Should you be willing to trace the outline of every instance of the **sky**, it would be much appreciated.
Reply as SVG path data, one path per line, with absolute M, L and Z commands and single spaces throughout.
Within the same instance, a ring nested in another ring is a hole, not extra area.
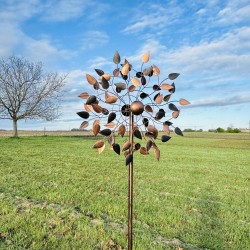
M 191 105 L 181 107 L 181 113 L 174 123 L 182 129 L 189 128 L 206 130 L 221 127 L 248 128 L 250 120 L 250 5 L 249 0 L 195 0 L 144 1 L 134 0 L 104 1 L 90 0 L 0 0 L 0 58 L 6 58 L 12 55 L 21 56 L 33 62 L 43 61 L 45 71 L 51 72 L 55 71 L 68 75 L 61 110 L 62 115 L 54 121 L 19 121 L 18 125 L 19 129 L 48 130 L 68 130 L 74 128 L 78 128 L 82 121 L 75 113 L 83 109 L 83 100 L 77 96 L 84 91 L 92 91 L 85 77 L 86 72 L 95 76 L 95 68 L 102 69 L 106 72 L 112 72 L 115 66 L 113 62 L 113 55 L 117 51 L 132 64 L 138 65 L 143 54 L 150 50 L 150 63 L 155 64 L 160 68 L 161 74 L 166 76 L 173 72 L 179 72 L 180 76 L 175 80 L 176 88 L 175 99 L 184 98 L 190 101 Z M 12 122 L 8 120 L 0 120 L 0 129 L 12 129 Z

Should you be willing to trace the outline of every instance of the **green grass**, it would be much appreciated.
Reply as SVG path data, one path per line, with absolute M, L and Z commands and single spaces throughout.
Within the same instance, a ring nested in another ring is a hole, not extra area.
M 22 137 L 18 139 L 0 137 L 0 249 L 108 249 L 112 247 L 119 249 L 127 247 L 126 231 L 127 215 L 127 168 L 124 163 L 124 158 L 107 149 L 99 156 L 92 147 L 94 140 L 77 137 Z M 177 249 L 181 247 L 185 249 L 250 249 L 250 141 L 248 135 L 244 136 L 226 135 L 222 138 L 205 134 L 203 139 L 200 134 L 189 133 L 186 137 L 175 137 L 166 143 L 158 143 L 162 156 L 158 163 L 151 152 L 147 157 L 135 152 L 134 162 L 134 248 L 139 250 L 150 249 Z M 122 144 L 127 138 L 119 138 L 118 142 Z

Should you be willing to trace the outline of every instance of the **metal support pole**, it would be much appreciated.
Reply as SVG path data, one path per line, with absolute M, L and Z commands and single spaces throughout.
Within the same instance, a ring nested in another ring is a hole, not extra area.
M 133 158 L 129 165 L 128 184 L 128 250 L 132 250 L 133 238 L 132 240 L 133 232 Z M 132 112 L 130 112 L 129 134 L 129 140 L 131 143 L 130 151 L 129 153 L 133 155 L 133 136 L 134 118 Z

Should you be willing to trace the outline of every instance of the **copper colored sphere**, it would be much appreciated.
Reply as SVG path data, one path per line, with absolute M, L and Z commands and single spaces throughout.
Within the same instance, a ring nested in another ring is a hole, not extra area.
M 142 102 L 138 101 L 135 101 L 131 103 L 130 108 L 131 112 L 135 115 L 139 115 L 143 113 L 144 110 L 144 106 Z

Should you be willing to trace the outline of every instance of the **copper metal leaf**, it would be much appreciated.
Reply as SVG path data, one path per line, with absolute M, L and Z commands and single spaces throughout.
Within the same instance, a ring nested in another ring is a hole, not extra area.
M 124 151 L 124 155 L 126 158 L 129 154 L 130 153 L 128 149 L 127 151 Z
M 113 150 L 119 155 L 120 155 L 120 145 L 116 143 L 115 143 L 111 146 L 113 146 Z
M 156 99 L 160 94 L 161 93 L 157 93 L 154 97 L 155 98 L 153 98 L 155 102 Z
M 153 142 L 150 140 L 148 140 L 146 144 L 146 150 L 149 151 L 152 146 Z
M 106 123 L 109 123 L 113 121 L 116 117 L 116 113 L 112 112 L 111 112 L 108 117 L 108 122 Z
M 85 111 L 80 111 L 82 112 L 77 112 L 77 113 L 81 118 L 85 119 L 89 118 L 89 113 Z
M 97 102 L 96 96 L 92 95 L 90 96 L 89 96 L 86 102 L 87 105 L 89 105 Z
M 175 111 L 179 111 L 179 109 L 172 103 L 171 102 L 168 106 L 170 110 Z
M 95 112 L 97 113 L 101 113 L 102 111 L 102 107 L 100 105 L 96 104 L 92 104 L 92 106 Z
M 161 94 L 159 94 L 156 98 L 155 100 L 156 104 L 161 104 L 163 99 L 163 95 Z
M 98 153 L 100 154 L 104 151 L 105 147 L 105 143 L 101 148 L 98 148 Z
M 126 157 L 126 162 L 125 160 L 127 166 L 128 165 L 133 161 L 133 155 L 132 154 L 128 154 Z
M 89 84 L 94 85 L 97 81 L 94 77 L 89 74 L 86 74 L 86 78 Z
M 126 151 L 126 150 L 130 149 L 131 145 L 131 143 L 132 142 L 128 141 L 123 145 L 122 151 Z
M 87 99 L 89 96 L 90 95 L 86 92 L 81 93 L 78 97 L 79 97 L 83 99 Z
M 173 86 L 169 84 L 162 84 L 161 87 L 163 90 L 169 90 L 173 88 Z
M 93 122 L 93 126 L 96 124 L 100 124 L 100 120 L 96 119 L 98 120 L 96 120 Z
M 96 82 L 93 86 L 94 89 L 97 90 L 101 87 L 100 86 L 98 82 Z
M 122 75 L 127 76 L 129 72 L 129 67 L 130 67 L 129 63 L 125 63 L 122 68 L 122 72 L 121 70 Z
M 116 102 L 117 101 L 117 97 L 115 96 L 109 96 L 108 99 L 107 97 L 105 102 L 111 104 Z
M 105 125 L 104 126 L 108 128 L 114 128 L 115 127 L 115 123 L 113 122 L 111 122 Z
M 101 84 L 103 88 L 104 89 L 108 89 L 109 87 L 109 83 L 107 79 L 103 77 L 102 80 Z
M 106 90 L 105 92 L 105 100 L 109 97 L 111 96 L 109 94 Z
M 98 79 L 101 80 L 104 78 L 105 78 L 108 82 L 111 78 L 110 74 L 106 73 L 104 74 Z
M 176 117 L 177 119 L 180 113 L 180 111 L 175 111 L 173 112 L 172 113 L 172 118 L 176 119 Z
M 129 92 L 133 92 L 134 91 L 136 87 L 133 85 L 132 85 L 128 88 Z
M 134 129 L 134 133 L 133 131 L 134 136 L 138 138 L 138 139 L 142 139 L 142 137 L 141 133 L 137 128 L 135 131 Z
M 168 102 L 170 100 L 171 94 L 167 94 L 169 95 L 167 95 L 162 99 L 166 102 Z
M 102 76 L 104 73 L 104 71 L 100 69 L 95 69 L 96 73 L 100 76 Z
M 117 83 L 115 83 L 115 86 L 121 90 L 125 90 L 127 87 L 125 83 L 121 82 Z
M 111 130 L 109 129 L 104 129 L 99 132 L 99 133 L 105 136 L 107 136 L 111 135 Z
M 118 136 L 119 134 L 122 138 L 124 136 L 126 129 L 126 127 L 122 124 L 121 124 L 118 129 Z
M 177 135 L 183 136 L 183 134 L 181 130 L 179 129 L 181 128 L 176 127 L 174 131 Z
M 113 74 L 115 77 L 119 76 L 120 71 L 118 67 L 117 70 L 116 68 L 113 72 Z
M 168 77 L 170 80 L 174 80 L 181 74 L 177 73 L 170 73 Z
M 105 144 L 103 140 L 98 140 L 98 142 L 97 140 L 93 146 L 93 148 L 100 148 Z
M 150 105 L 146 105 L 145 108 L 146 111 L 149 112 L 153 112 L 153 110 L 151 106 Z
M 140 86 L 140 82 L 136 77 L 132 77 L 131 80 L 132 84 L 136 87 Z
M 93 123 L 93 127 L 92 131 L 95 137 L 100 131 L 100 124 L 95 123 L 94 125 Z
M 163 131 L 168 135 L 170 135 L 170 130 L 168 125 L 166 124 L 164 124 L 163 127 Z
M 119 52 L 117 51 L 116 51 L 113 58 L 113 62 L 116 64 L 119 64 L 121 59 L 120 58 Z
M 84 104 L 84 107 L 87 112 L 92 112 L 92 106 L 90 105 Z
M 147 63 L 149 60 L 150 56 L 150 52 L 146 52 L 142 57 L 141 59 L 143 63 Z
M 160 69 L 155 65 L 153 65 L 153 74 L 155 75 L 159 75 L 160 73 Z
M 80 129 L 84 129 L 85 128 L 89 125 L 88 121 L 83 121 L 80 126 Z
M 161 142 L 166 142 L 171 139 L 171 137 L 166 135 L 162 135 L 161 140 L 163 141 Z
M 150 67 L 148 67 L 143 70 L 143 74 L 147 76 L 149 76 L 152 72 L 153 71 L 152 66 Z
M 149 153 L 145 147 L 141 147 L 140 149 L 140 153 L 143 155 L 148 155 Z
M 191 103 L 185 99 L 181 98 L 179 101 L 179 104 L 182 105 L 188 105 Z
M 160 157 L 160 150 L 157 148 L 154 149 L 154 154 L 157 160 L 159 161 Z
M 158 135 L 158 131 L 157 128 L 156 128 L 152 125 L 150 125 L 147 127 L 148 131 L 148 132 L 152 133 L 154 139 L 156 139 Z

